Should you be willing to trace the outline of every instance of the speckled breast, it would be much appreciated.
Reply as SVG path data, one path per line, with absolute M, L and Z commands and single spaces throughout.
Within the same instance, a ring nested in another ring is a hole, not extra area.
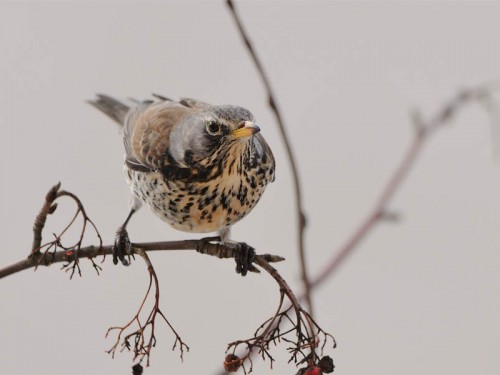
M 273 170 L 260 169 L 256 174 L 244 170 L 239 174 L 223 174 L 212 180 L 203 182 L 175 181 L 167 180 L 161 172 L 143 172 L 130 170 L 125 167 L 127 181 L 134 195 L 143 202 L 147 204 L 156 215 L 176 229 L 189 232 L 211 232 L 220 230 L 237 222 L 250 212 L 259 200 L 267 185 L 274 177 Z

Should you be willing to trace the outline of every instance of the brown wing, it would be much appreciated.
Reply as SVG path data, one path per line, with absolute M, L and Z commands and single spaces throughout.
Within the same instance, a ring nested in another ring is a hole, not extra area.
M 124 129 L 124 142 L 126 153 L 126 162 L 129 168 L 144 171 L 148 171 L 159 170 L 173 161 L 169 160 L 168 149 L 171 130 L 183 117 L 195 110 L 179 103 L 166 101 L 158 103 L 147 103 L 141 104 L 130 112 L 125 120 Z

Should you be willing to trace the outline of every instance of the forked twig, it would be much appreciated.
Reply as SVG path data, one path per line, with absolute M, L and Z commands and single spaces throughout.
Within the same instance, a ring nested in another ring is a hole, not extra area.
M 100 234 L 92 220 L 88 216 L 83 205 L 78 197 L 72 193 L 64 190 L 60 190 L 61 183 L 57 183 L 49 191 L 46 195 L 44 204 L 41 209 L 35 220 L 33 228 L 34 235 L 32 249 L 28 259 L 32 261 L 36 269 L 41 263 L 52 263 L 53 258 L 58 249 L 62 249 L 66 255 L 65 260 L 68 262 L 61 267 L 67 271 L 70 271 L 70 278 L 72 278 L 76 270 L 81 277 L 81 269 L 79 265 L 79 258 L 77 254 L 81 249 L 88 224 L 92 227 L 99 241 L 99 249 L 102 249 L 102 239 Z M 54 240 L 41 245 L 42 237 L 42 232 L 46 223 L 47 216 L 54 213 L 58 206 L 56 200 L 62 197 L 68 197 L 75 202 L 77 209 L 72 218 L 59 234 L 53 234 Z M 82 218 L 82 226 L 79 237 L 76 243 L 72 245 L 63 245 L 63 237 L 74 224 L 76 220 L 80 215 Z M 101 272 L 101 267 L 92 260 L 92 264 L 97 273 Z M 105 259 L 105 253 L 102 253 L 104 256 L 103 262 Z
M 241 367 L 246 375 L 253 371 L 253 365 L 252 356 L 254 351 L 264 360 L 268 359 L 272 368 L 274 359 L 270 352 L 271 345 L 275 346 L 282 341 L 290 345 L 287 349 L 290 354 L 289 362 L 294 362 L 297 366 L 306 362 L 307 368 L 317 367 L 322 360 L 324 361 L 323 351 L 328 341 L 332 340 L 332 349 L 337 345 L 333 336 L 324 331 L 302 307 L 291 289 L 275 268 L 270 265 L 264 257 L 256 256 L 255 263 L 272 276 L 280 287 L 280 298 L 277 310 L 274 315 L 259 326 L 252 337 L 248 339 L 235 341 L 228 344 L 227 353 L 224 364 L 226 371 L 235 372 Z M 289 323 L 292 327 L 284 331 L 280 330 L 283 322 Z M 237 355 L 236 352 L 240 347 L 244 347 L 244 355 Z M 285 297 L 289 300 L 289 305 L 283 308 Z M 333 362 L 330 358 L 331 364 L 331 370 L 324 373 L 333 371 Z
M 142 301 L 137 312 L 131 320 L 123 326 L 119 327 L 118 326 L 110 327 L 106 334 L 106 338 L 112 331 L 118 331 L 115 343 L 107 352 L 114 358 L 117 349 L 120 345 L 123 351 L 125 349 L 130 350 L 133 346 L 134 360 L 138 358 L 141 362 L 146 357 L 146 366 L 149 366 L 150 362 L 151 350 L 156 344 L 156 336 L 155 332 L 156 324 L 156 320 L 159 315 L 166 324 L 167 324 L 175 336 L 175 340 L 172 349 L 173 350 L 179 345 L 180 357 L 183 360 L 184 351 L 189 351 L 189 346 L 186 345 L 172 325 L 168 320 L 159 307 L 160 297 L 159 282 L 154 268 L 145 250 L 136 247 L 134 253 L 140 255 L 146 263 L 149 275 L 149 284 L 145 296 Z M 154 287 L 154 304 L 145 321 L 142 321 L 140 316 L 151 291 L 153 285 Z M 138 328 L 134 331 L 125 335 L 126 331 L 135 323 Z M 124 336 L 122 341 L 122 334 Z

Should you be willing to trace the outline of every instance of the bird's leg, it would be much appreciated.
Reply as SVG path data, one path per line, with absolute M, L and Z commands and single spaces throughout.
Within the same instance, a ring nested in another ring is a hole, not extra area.
M 136 209 L 132 208 L 129 213 L 125 221 L 121 227 L 119 227 L 116 233 L 115 240 L 114 244 L 112 248 L 113 254 L 113 263 L 116 265 L 119 259 L 124 266 L 129 266 L 129 261 L 124 257 L 127 255 L 130 261 L 130 256 L 132 252 L 131 244 L 126 227 L 129 221 L 132 216 L 136 211 Z
M 231 230 L 231 226 L 227 227 L 225 227 L 221 229 L 218 231 L 218 236 L 219 234 L 222 243 L 225 243 L 230 241 Z

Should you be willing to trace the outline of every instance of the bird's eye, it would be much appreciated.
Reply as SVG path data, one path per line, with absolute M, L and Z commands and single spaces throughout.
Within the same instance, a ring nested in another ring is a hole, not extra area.
M 220 133 L 221 128 L 219 124 L 213 121 L 210 121 L 207 125 L 207 131 L 212 135 L 216 135 L 219 133 Z

